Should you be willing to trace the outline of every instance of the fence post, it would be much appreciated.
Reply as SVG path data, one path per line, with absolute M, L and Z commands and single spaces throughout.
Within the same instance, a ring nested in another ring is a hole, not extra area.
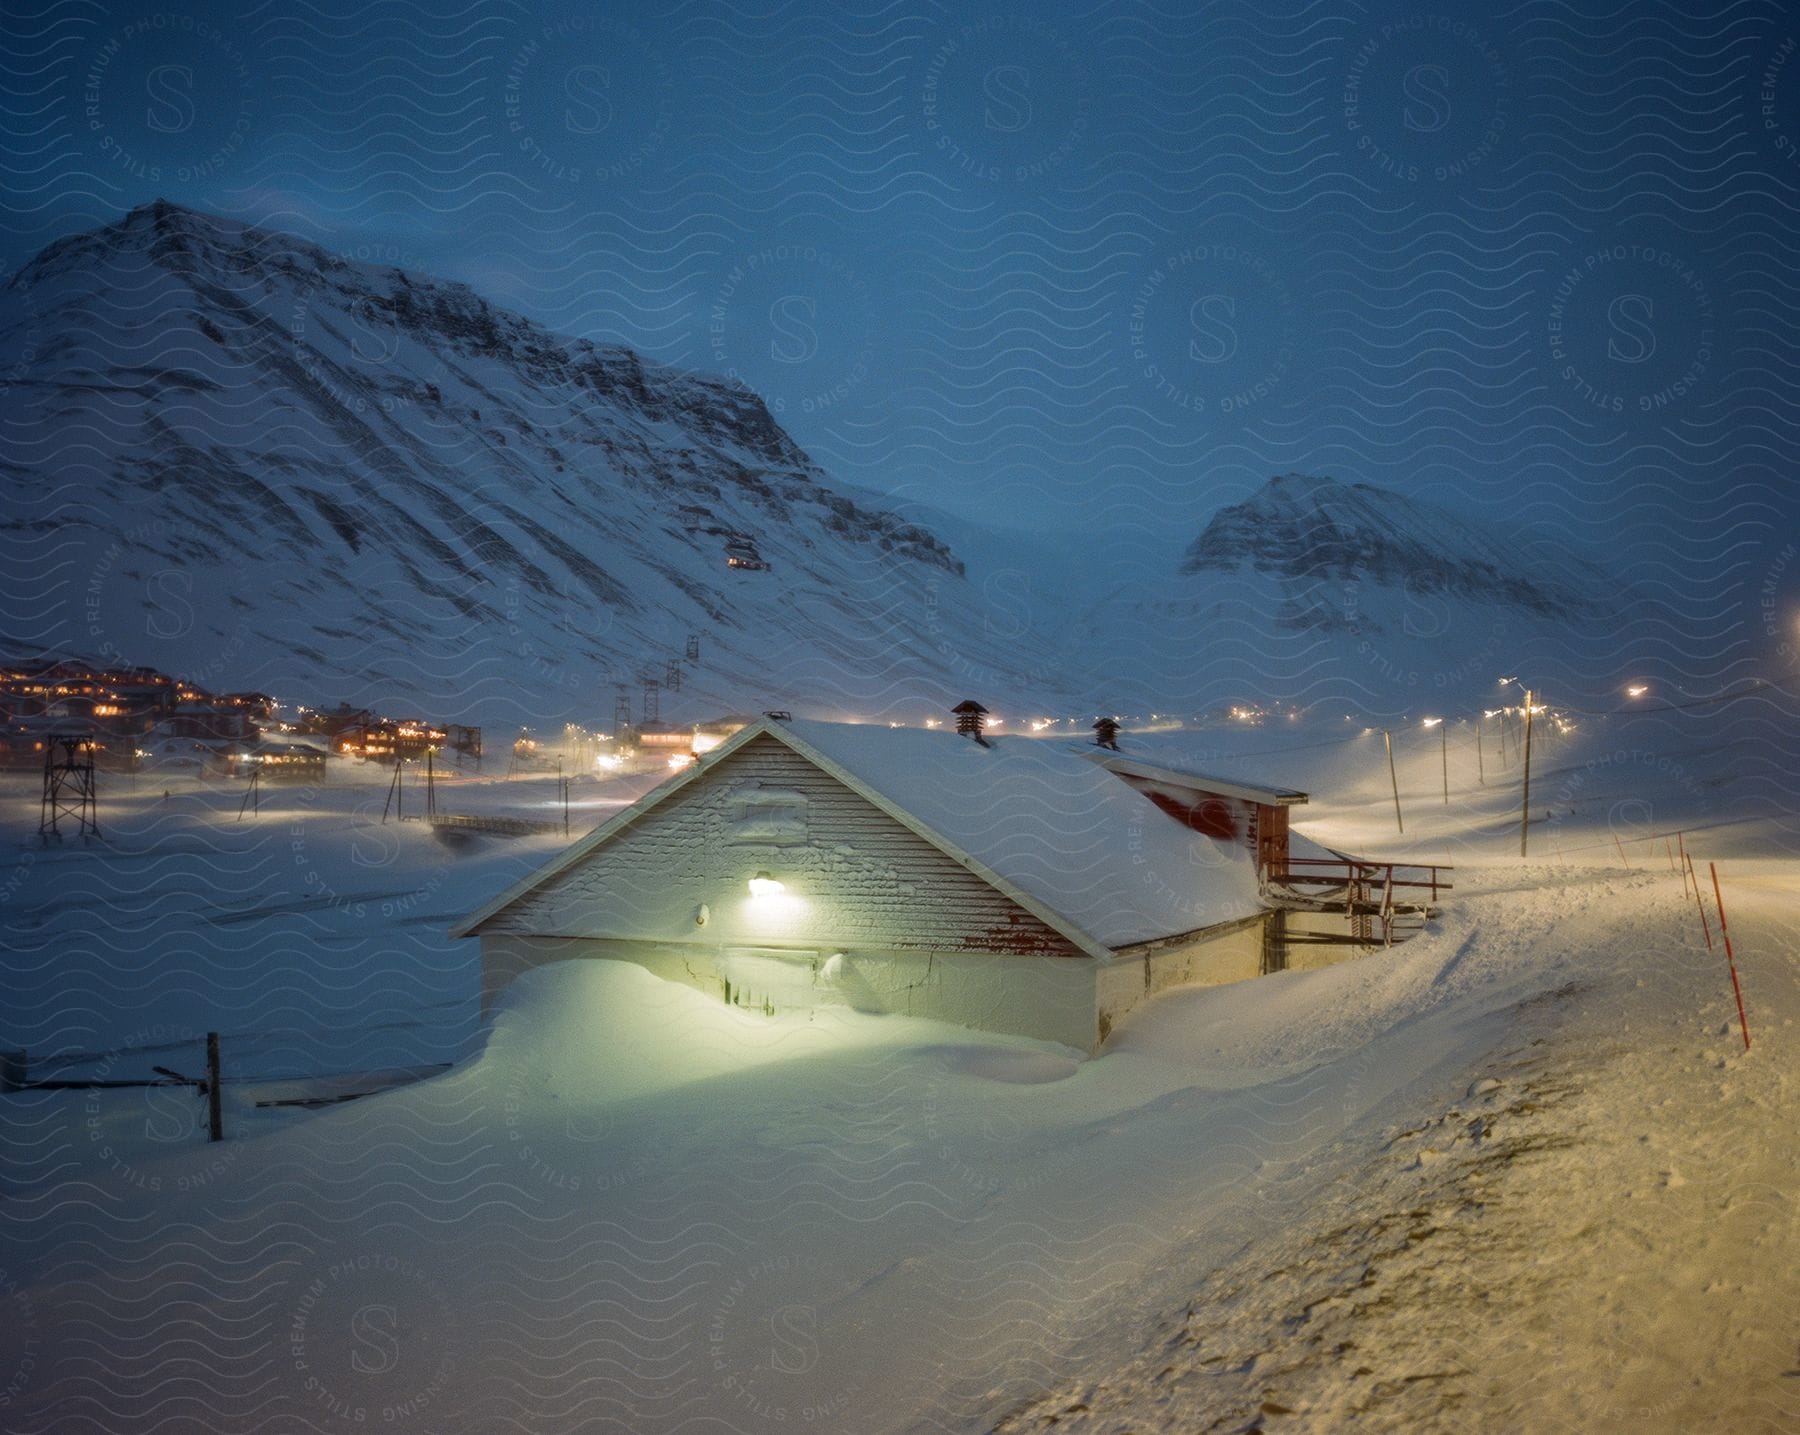
M 215 1143 L 223 1140 L 220 1082 L 220 1059 L 219 1032 L 207 1032 L 206 1043 L 207 1076 L 206 1080 L 209 1109 L 209 1141 Z

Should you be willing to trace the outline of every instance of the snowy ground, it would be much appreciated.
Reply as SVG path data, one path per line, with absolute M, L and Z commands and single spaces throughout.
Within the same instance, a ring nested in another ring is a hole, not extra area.
M 305 1117 L 286 1116 L 215 1148 L 199 1142 L 186 1093 L 22 1093 L 0 1099 L 0 1423 L 10 1430 L 332 1430 L 379 1423 L 425 1431 L 1195 1431 L 1217 1429 L 1800 1430 L 1795 1020 L 1800 1014 L 1793 716 L 1764 704 L 1588 723 L 1539 747 L 1532 862 L 1517 859 L 1517 768 L 1479 780 L 1467 734 L 1396 734 L 1407 834 L 1396 834 L 1380 734 L 1279 730 L 1158 734 L 1154 745 L 1312 789 L 1305 830 L 1330 845 L 1458 864 L 1445 917 L 1410 945 L 1331 968 L 1164 998 L 1122 1028 L 1103 1057 L 899 1018 L 755 1016 L 622 967 L 563 965 L 520 982 L 484 1048 L 474 1047 L 473 958 L 441 928 L 561 844 L 551 837 L 446 848 L 415 825 L 379 827 L 379 791 L 290 802 L 257 825 L 234 823 L 235 795 L 122 798 L 108 848 L 32 854 L 36 794 L 8 789 L 5 919 L 27 1045 L 102 1050 L 156 1024 L 290 1034 L 240 1051 L 265 1074 L 307 1071 L 316 1032 L 343 1029 L 333 1054 L 384 1067 L 476 1051 L 448 1075 Z M 1661 833 L 1678 830 L 1699 861 L 1718 860 L 1755 1045 L 1744 1052 L 1724 958 L 1703 945 L 1698 905 L 1666 862 Z

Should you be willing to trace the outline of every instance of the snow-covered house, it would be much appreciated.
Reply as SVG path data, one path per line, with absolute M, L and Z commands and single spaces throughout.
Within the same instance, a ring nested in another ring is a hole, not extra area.
M 747 1007 L 773 1011 L 837 1003 L 1096 1047 L 1119 1019 L 1154 993 L 1172 986 L 1242 980 L 1270 969 L 1269 924 L 1250 848 L 1188 827 L 1080 750 L 1028 738 L 967 739 L 950 733 L 763 717 L 464 921 L 452 934 L 481 938 L 484 1005 L 524 969 L 574 956 L 625 959 Z

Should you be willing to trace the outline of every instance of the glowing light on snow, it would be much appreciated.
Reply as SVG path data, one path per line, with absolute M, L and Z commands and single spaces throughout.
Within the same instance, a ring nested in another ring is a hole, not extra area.
M 1422 725 L 1428 729 L 1438 726 L 1443 720 L 1437 717 L 1430 717 L 1423 719 Z
M 680 770 L 691 764 L 696 760 L 692 753 L 679 753 L 670 756 L 668 760 L 668 767 L 673 770 Z
M 720 735 L 712 733 L 696 732 L 692 740 L 692 751 L 697 755 L 710 751 L 720 746 L 724 739 Z
M 749 879 L 748 888 L 752 897 L 762 898 L 776 896 L 785 892 L 785 884 L 766 871 L 759 871 Z
M 611 770 L 619 768 L 624 760 L 616 754 L 597 754 L 595 760 L 596 766 Z
M 1649 690 L 1648 686 L 1644 684 L 1634 684 L 1628 686 L 1626 690 L 1627 696 L 1634 699 L 1645 695 Z

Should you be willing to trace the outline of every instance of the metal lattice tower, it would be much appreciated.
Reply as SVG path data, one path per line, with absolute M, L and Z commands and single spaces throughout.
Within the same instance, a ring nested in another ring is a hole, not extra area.
M 660 682 L 654 678 L 646 678 L 643 683 L 643 722 L 648 723 L 659 721 L 660 693 Z
M 82 838 L 100 836 L 97 820 L 97 796 L 93 742 L 83 734 L 50 735 L 46 742 L 44 777 L 39 834 L 46 840 L 54 837 L 61 841 L 63 819 L 73 819 Z
M 697 662 L 700 655 L 700 638 L 698 634 L 690 634 L 686 641 L 685 659 L 690 662 Z
M 672 659 L 667 662 L 664 684 L 672 691 L 680 691 L 682 684 L 682 674 L 679 660 Z
M 631 726 L 631 702 L 628 690 L 624 685 L 620 685 L 616 694 L 614 706 L 613 723 L 615 739 L 622 739 L 625 730 Z

